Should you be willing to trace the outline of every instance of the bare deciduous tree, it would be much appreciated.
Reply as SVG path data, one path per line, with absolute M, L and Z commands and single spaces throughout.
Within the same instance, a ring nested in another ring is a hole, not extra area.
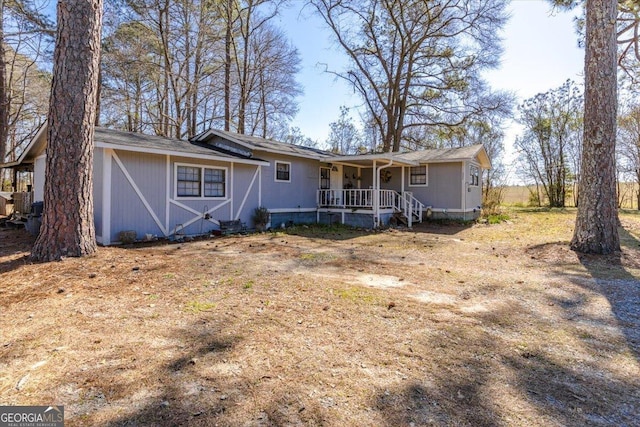
M 298 105 L 295 98 L 302 93 L 301 87 L 295 78 L 300 66 L 300 57 L 297 49 L 288 42 L 283 32 L 268 21 L 255 32 L 249 45 L 249 51 L 246 55 L 250 61 L 245 82 L 239 85 L 239 91 L 245 91 L 243 120 L 238 115 L 238 123 L 244 122 L 244 133 L 263 137 L 282 138 L 288 129 L 287 125 L 298 111 Z M 238 126 L 239 134 L 242 129 Z
M 107 125 L 179 138 L 190 137 L 210 127 L 222 127 L 240 132 L 264 136 L 285 135 L 288 128 L 287 123 L 297 112 L 296 97 L 302 92 L 295 79 L 300 61 L 297 50 L 288 43 L 283 33 L 271 23 L 283 0 L 222 0 L 214 2 L 203 0 L 120 0 L 123 5 L 122 19 L 116 21 L 105 39 L 105 50 L 103 59 L 104 103 L 103 114 Z
M 617 37 L 620 48 L 620 52 L 618 62 L 619 66 L 629 75 L 634 76 L 634 80 L 636 80 L 635 74 L 632 70 L 637 67 L 637 63 L 640 62 L 640 3 L 636 0 L 620 0 L 619 4 Z
M 380 137 L 383 151 L 398 151 L 407 135 L 416 128 L 458 125 L 488 109 L 501 108 L 503 98 L 490 95 L 479 75 L 482 70 L 497 66 L 500 54 L 500 41 L 495 32 L 505 23 L 504 2 L 492 0 L 482 1 L 459 0 L 427 2 L 420 0 L 309 0 L 331 30 L 339 47 L 345 51 L 350 61 L 349 69 L 330 72 L 347 81 L 363 99 L 371 123 Z
M 27 101 L 24 95 L 27 90 L 31 91 L 30 95 L 35 95 L 33 88 L 39 88 L 38 82 L 32 80 L 33 74 L 27 70 L 36 68 L 35 64 L 41 59 L 47 48 L 53 25 L 42 11 L 46 3 L 36 0 L 0 0 L 0 164 L 7 160 L 11 161 L 22 147 L 26 139 L 31 134 L 25 136 L 23 131 L 26 126 L 32 125 L 30 130 L 36 129 L 38 124 L 42 122 L 46 113 L 40 113 L 34 123 L 23 104 Z M 0 169 L 0 187 L 4 180 L 4 171 Z M 23 123 L 23 118 L 27 118 L 28 123 Z M 44 93 L 49 94 L 47 89 Z M 26 79 L 28 73 L 30 78 Z
M 640 104 L 635 103 L 626 106 L 625 110 L 621 113 L 618 122 L 618 137 L 617 142 L 618 164 L 619 169 L 624 176 L 630 176 L 635 185 L 640 186 Z M 640 189 L 637 189 L 636 196 L 639 211 L 640 209 Z
M 349 109 L 345 106 L 340 106 L 340 115 L 337 121 L 330 123 L 330 131 L 327 143 L 331 151 L 335 153 L 344 155 L 349 154 L 355 154 L 359 152 L 362 146 L 361 136 L 352 119 L 349 114 Z
M 535 96 L 525 101 L 519 108 L 519 121 L 525 128 L 525 133 L 516 140 L 515 147 L 520 153 L 520 161 L 527 166 L 523 170 L 533 172 L 532 178 L 543 187 L 544 193 L 551 207 L 564 207 L 571 180 L 575 177 L 577 171 L 572 170 L 571 154 L 578 150 L 577 143 L 579 139 L 577 135 L 582 132 L 582 94 L 574 82 L 567 81 L 561 87 Z

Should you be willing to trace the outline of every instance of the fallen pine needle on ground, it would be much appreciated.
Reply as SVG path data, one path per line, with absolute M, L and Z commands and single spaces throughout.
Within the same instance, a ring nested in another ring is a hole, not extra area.
M 423 223 L 410 230 L 363 231 L 340 227 L 296 227 L 283 231 L 205 239 L 184 243 L 162 243 L 100 248 L 95 256 L 44 264 L 30 263 L 29 252 L 33 239 L 23 230 L 0 229 L 0 405 L 64 405 L 67 426 L 183 425 L 198 426 L 277 426 L 284 425 L 373 426 L 483 425 L 534 426 L 637 425 L 640 410 L 640 213 L 622 212 L 622 253 L 604 257 L 579 255 L 567 249 L 575 218 L 575 210 L 519 210 L 510 211 L 510 220 L 496 225 Z

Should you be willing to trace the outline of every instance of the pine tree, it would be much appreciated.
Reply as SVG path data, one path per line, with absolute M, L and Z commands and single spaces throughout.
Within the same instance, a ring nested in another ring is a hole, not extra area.
M 32 257 L 39 261 L 54 261 L 66 256 L 82 256 L 96 252 L 96 245 L 93 212 L 93 147 L 94 125 L 96 112 L 99 62 L 103 5 L 101 0 L 69 0 L 58 2 L 57 10 L 58 24 L 50 105 L 48 116 L 48 144 L 46 154 L 46 170 L 43 219 L 42 228 L 33 248 Z
M 582 163 L 578 194 L 578 212 L 571 247 L 575 251 L 588 253 L 609 254 L 620 249 L 618 230 L 618 215 L 616 199 L 616 179 L 615 156 L 617 101 L 617 47 L 616 34 L 617 0 L 586 0 L 586 7 L 585 104 L 583 150 Z

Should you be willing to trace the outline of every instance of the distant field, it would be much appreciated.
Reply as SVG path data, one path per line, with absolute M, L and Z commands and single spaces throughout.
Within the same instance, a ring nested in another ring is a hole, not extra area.
M 525 207 L 530 205 L 530 193 L 536 191 L 535 186 L 509 186 L 504 188 L 503 204 L 510 206 L 523 206 Z M 619 185 L 619 191 L 620 207 L 627 209 L 638 209 L 638 203 L 637 198 L 638 186 L 630 183 L 623 183 Z M 573 196 L 568 195 L 566 203 L 567 207 L 574 207 Z M 543 205 L 546 203 L 543 199 Z M 543 193 L 541 188 L 540 192 Z

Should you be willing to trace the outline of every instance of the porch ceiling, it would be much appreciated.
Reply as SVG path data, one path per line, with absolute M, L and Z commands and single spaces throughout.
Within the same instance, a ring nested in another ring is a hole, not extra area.
M 420 164 L 417 160 L 402 159 L 392 153 L 383 153 L 379 154 L 372 154 L 344 156 L 333 157 L 326 160 L 328 162 L 335 164 L 339 164 L 358 167 L 373 167 L 374 161 L 376 162 L 376 166 L 383 166 L 391 161 L 393 162 L 391 166 L 417 166 Z

